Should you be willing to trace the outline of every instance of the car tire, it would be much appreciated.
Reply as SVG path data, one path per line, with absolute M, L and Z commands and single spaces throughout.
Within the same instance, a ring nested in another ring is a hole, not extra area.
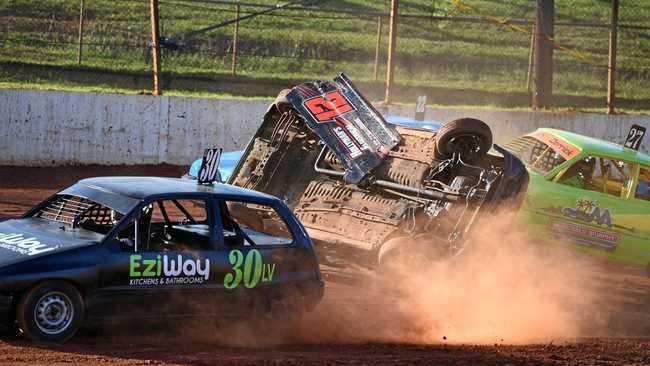
M 452 158 L 455 152 L 459 151 L 461 159 L 465 162 L 470 163 L 476 162 L 488 152 L 492 145 L 493 138 L 492 133 L 488 125 L 484 122 L 480 120 L 472 118 L 461 118 L 444 124 L 436 134 L 434 153 L 434 157 L 438 160 L 444 160 Z
M 646 267 L 646 274 L 649 279 L 650 277 L 650 262 L 649 262 Z
M 82 295 L 74 286 L 65 282 L 44 282 L 34 287 L 22 297 L 17 307 L 16 316 L 19 329 L 26 338 L 33 341 L 64 342 L 73 336 L 81 326 L 85 318 L 85 307 Z
M 293 338 L 301 326 L 304 314 L 304 303 L 302 295 L 298 290 L 288 289 L 279 293 L 263 298 L 261 312 L 258 319 L 258 326 L 265 328 L 267 332 L 271 332 L 276 339 L 287 340 Z
M 381 273 L 392 276 L 408 275 L 412 272 L 418 272 L 427 267 L 439 255 L 435 251 L 430 242 L 424 243 L 413 237 L 407 236 L 405 237 L 396 237 L 386 242 L 380 249 L 378 255 L 378 266 Z
M 292 105 L 287 98 L 288 93 L 293 89 L 284 89 L 279 92 L 279 93 L 274 101 L 272 105 L 275 105 L 280 113 L 283 113 L 293 108 Z

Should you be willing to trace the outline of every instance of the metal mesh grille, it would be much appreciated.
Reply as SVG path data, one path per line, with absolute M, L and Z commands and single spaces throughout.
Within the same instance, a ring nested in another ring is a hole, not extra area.
M 83 198 L 69 195 L 62 195 L 51 202 L 40 210 L 35 216 L 41 218 L 62 223 L 71 225 L 76 222 L 80 222 L 84 218 L 88 218 L 98 225 L 112 225 L 111 210 L 108 208 Z

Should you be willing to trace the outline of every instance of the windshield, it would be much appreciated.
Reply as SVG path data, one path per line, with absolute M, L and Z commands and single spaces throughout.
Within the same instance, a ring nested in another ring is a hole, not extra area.
M 84 229 L 105 235 L 118 223 L 123 216 L 123 214 L 94 201 L 84 198 L 76 196 L 63 194 L 57 196 L 39 210 L 34 213 L 32 217 L 39 218 L 60 223 L 65 225 L 69 225 L 73 228 L 80 227 Z
M 530 168 L 540 174 L 545 174 L 552 170 L 566 161 L 562 154 L 544 142 L 530 136 L 522 136 L 512 141 L 504 146 L 504 147 L 518 157 Z

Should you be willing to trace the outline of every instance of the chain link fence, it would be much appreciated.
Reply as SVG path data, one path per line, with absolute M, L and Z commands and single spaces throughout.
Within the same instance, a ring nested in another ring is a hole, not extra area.
M 242 2 L 211 0 L 159 0 L 163 72 L 173 75 L 211 77 L 245 76 L 254 79 L 302 80 L 329 78 L 342 70 L 356 80 L 382 82 L 386 76 L 390 0 L 304 1 L 270 11 L 277 1 L 257 0 Z M 440 94 L 467 104 L 488 104 L 496 100 L 519 105 L 528 101 L 533 81 L 531 73 L 533 30 L 537 8 L 535 0 L 400 0 L 397 35 L 395 82 L 404 87 L 437 89 Z M 84 0 L 82 42 L 79 38 L 81 0 L 10 0 L 0 5 L 0 61 L 74 68 L 78 65 L 99 70 L 142 73 L 151 72 L 149 0 Z M 581 0 L 555 0 L 553 102 L 559 106 L 602 105 L 607 92 L 607 69 L 611 7 L 611 1 Z M 650 67 L 650 3 L 644 0 L 622 0 L 620 7 L 617 64 L 617 95 L 624 101 L 648 104 L 650 92 L 646 86 Z M 231 22 L 238 17 L 245 17 L 261 12 L 265 13 L 237 22 Z M 14 77 L 5 71 L 0 77 Z M 210 26 L 210 31 L 196 32 Z

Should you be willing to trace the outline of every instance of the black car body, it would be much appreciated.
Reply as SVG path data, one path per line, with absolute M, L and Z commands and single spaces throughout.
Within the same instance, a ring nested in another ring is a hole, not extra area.
M 312 309 L 323 295 L 323 284 L 312 244 L 304 228 L 282 201 L 269 195 L 222 184 L 202 185 L 178 179 L 146 177 L 107 177 L 84 179 L 49 198 L 18 219 L 0 222 L 0 302 L 6 323 L 15 320 L 29 338 L 41 340 L 62 340 L 71 336 L 79 325 L 87 321 L 129 318 L 138 319 L 177 316 L 222 316 L 252 317 L 274 311 L 300 312 Z
M 280 197 L 286 202 L 307 229 L 319 252 L 321 263 L 336 264 L 345 261 L 374 267 L 404 254 L 421 254 L 428 258 L 455 255 L 463 251 L 471 230 L 480 220 L 493 214 L 501 207 L 508 206 L 517 209 L 526 190 L 529 178 L 524 165 L 517 157 L 496 145 L 492 146 L 492 137 L 489 127 L 482 121 L 466 118 L 448 122 L 437 131 L 388 125 L 383 117 L 363 96 L 345 75 L 341 74 L 332 81 L 319 81 L 301 84 L 281 93 L 265 114 L 261 125 L 249 143 L 229 179 L 229 183 Z

